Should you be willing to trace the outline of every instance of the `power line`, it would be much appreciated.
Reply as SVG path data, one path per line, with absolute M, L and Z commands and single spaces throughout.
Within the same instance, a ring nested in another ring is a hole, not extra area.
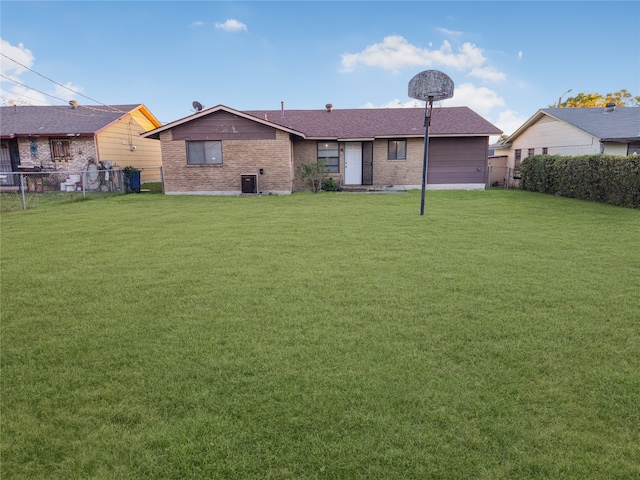
M 40 73 L 21 63 L 1 52 L 0 51 L 0 55 L 8 59 L 26 69 L 53 83 L 66 89 L 70 91 L 75 94 L 90 100 L 94 102 L 116 111 L 120 112 L 121 110 L 117 109 L 113 106 L 107 105 L 83 94 L 72 89 L 67 86 L 60 83 Z
M 109 113 L 120 113 L 124 114 L 129 112 L 119 109 L 112 106 L 106 105 L 111 110 L 106 110 L 86 105 L 82 105 L 82 108 L 98 112 Z M 66 102 L 66 100 L 41 91 L 22 83 L 8 77 L 4 75 L 0 74 L 0 76 L 10 81 L 26 88 L 43 94 L 61 101 Z M 17 92 L 8 91 L 9 93 L 40 102 L 42 101 Z M 87 116 L 79 113 L 79 112 L 70 109 L 69 112 L 73 114 Z
M 0 73 L 0 77 L 5 78 L 5 79 L 24 87 L 37 92 L 64 102 L 66 102 L 66 100 L 47 93 L 36 89 L 11 78 Z

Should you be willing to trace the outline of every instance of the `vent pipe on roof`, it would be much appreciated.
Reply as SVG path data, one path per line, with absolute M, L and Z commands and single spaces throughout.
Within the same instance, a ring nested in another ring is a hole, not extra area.
M 71 100 L 68 102 L 72 110 L 73 109 L 77 109 L 78 107 L 78 102 L 74 100 Z
M 333 105 L 329 103 L 325 105 L 325 107 L 327 112 L 331 112 L 333 108 Z
M 281 101 L 281 114 L 284 119 L 284 101 Z
M 616 106 L 616 103 L 614 102 L 610 102 L 606 104 L 603 114 L 604 113 L 610 113 L 614 111 Z

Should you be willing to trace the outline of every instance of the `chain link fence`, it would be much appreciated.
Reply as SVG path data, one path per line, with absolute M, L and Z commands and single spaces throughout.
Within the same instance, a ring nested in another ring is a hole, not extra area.
M 35 167 L 16 172 L 0 172 L 0 211 L 4 212 L 16 210 L 24 210 L 50 204 L 63 203 L 100 198 L 129 193 L 162 193 L 162 167 L 138 169 L 116 167 L 102 168 L 94 165 L 90 165 L 79 171 L 46 170 Z
M 486 188 L 502 188 L 506 189 L 519 187 L 519 177 L 517 173 L 517 170 L 506 166 L 495 165 L 488 167 L 487 183 Z

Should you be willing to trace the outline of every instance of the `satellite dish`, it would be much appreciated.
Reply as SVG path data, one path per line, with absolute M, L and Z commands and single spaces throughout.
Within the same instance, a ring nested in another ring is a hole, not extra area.
M 435 70 L 429 70 L 418 73 L 410 81 L 408 87 L 408 96 L 415 99 L 422 100 L 430 102 L 443 100 L 453 97 L 454 89 L 454 84 L 450 77 L 442 72 Z
M 192 104 L 193 108 L 198 112 L 202 110 L 204 108 L 202 104 L 201 103 L 197 101 L 193 101 Z

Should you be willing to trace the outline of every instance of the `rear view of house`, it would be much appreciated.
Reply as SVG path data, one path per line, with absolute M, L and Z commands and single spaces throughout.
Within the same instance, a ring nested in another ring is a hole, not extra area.
M 335 109 L 330 105 L 320 110 L 271 110 L 238 111 L 219 104 L 151 131 L 142 136 L 161 140 L 165 189 L 166 194 L 208 194 L 289 193 L 303 186 L 296 182 L 295 173 L 299 165 L 310 162 L 325 162 L 329 173 L 343 187 L 414 189 L 421 187 L 422 164 L 424 149 L 424 110 L 419 108 L 395 109 Z M 430 130 L 428 188 L 467 189 L 482 189 L 486 184 L 488 136 L 501 134 L 500 130 L 466 107 L 440 108 L 434 112 Z

